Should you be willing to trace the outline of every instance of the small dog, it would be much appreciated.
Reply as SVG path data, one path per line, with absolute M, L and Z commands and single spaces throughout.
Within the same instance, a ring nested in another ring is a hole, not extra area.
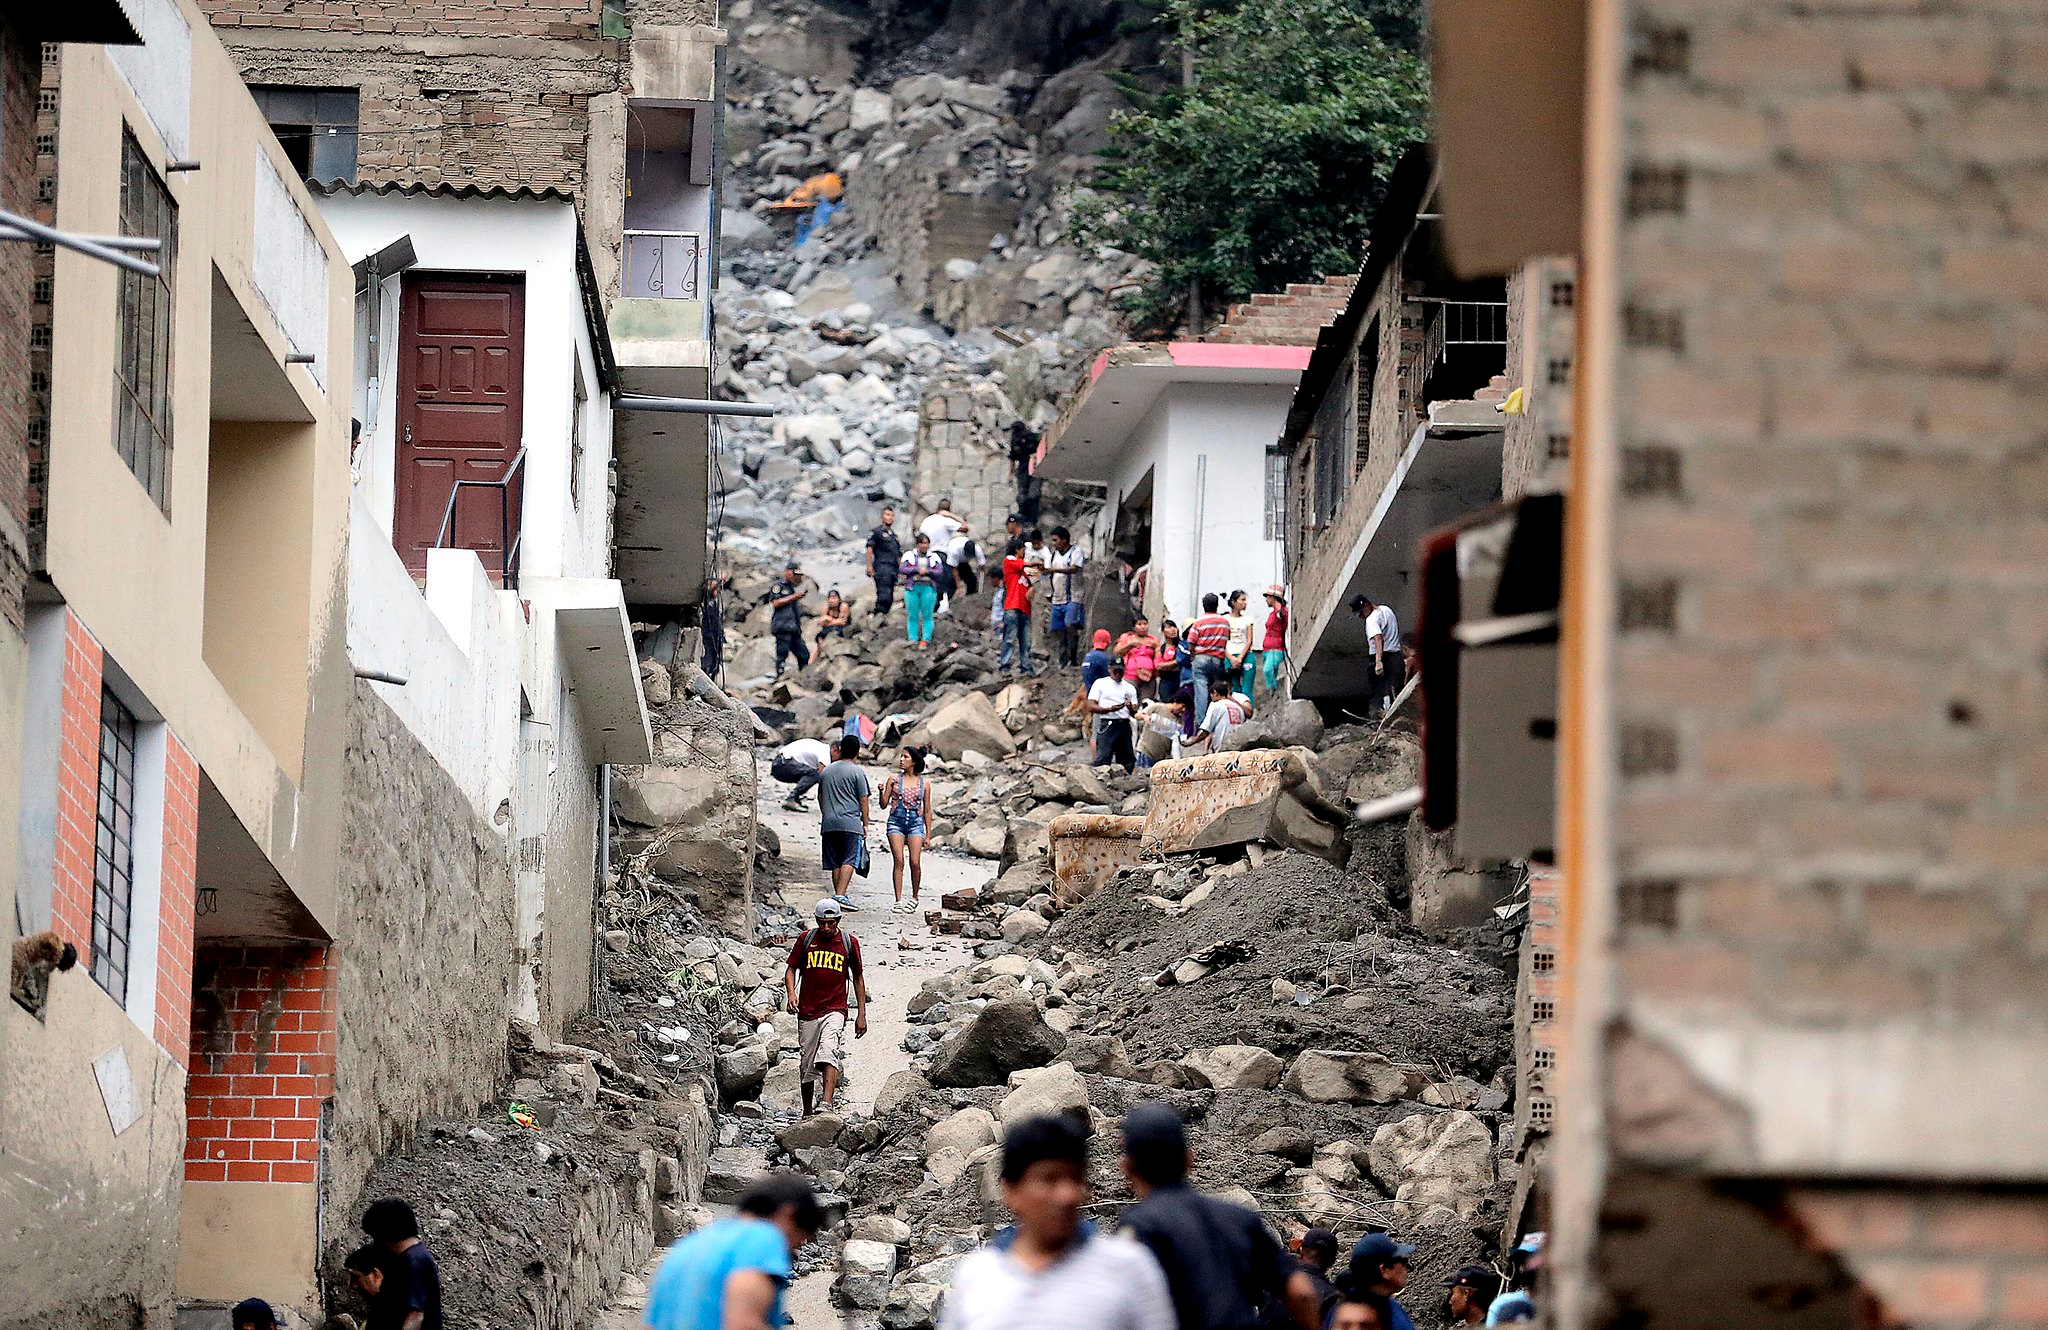
M 49 930 L 15 939 L 12 946 L 11 996 L 29 1012 L 40 1014 L 46 1004 L 51 971 L 70 971 L 79 960 L 76 947 Z

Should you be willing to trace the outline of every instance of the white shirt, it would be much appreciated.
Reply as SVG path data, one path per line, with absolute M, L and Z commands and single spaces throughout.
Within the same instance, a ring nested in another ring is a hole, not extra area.
M 1241 706 L 1230 698 L 1224 698 L 1210 703 L 1200 728 L 1209 732 L 1211 749 L 1244 720 L 1244 712 Z
M 970 1253 L 959 1263 L 941 1313 L 939 1330 L 1176 1330 L 1175 1311 L 1165 1278 L 1152 1254 L 1129 1236 L 1096 1236 L 1088 1239 L 1045 1270 L 1033 1274 L 1007 1252 L 986 1246 Z
M 1389 654 L 1399 654 L 1402 644 L 1395 616 L 1392 610 L 1386 605 L 1377 605 L 1367 617 L 1366 628 L 1368 639 L 1368 654 L 1370 654 L 1370 638 L 1377 633 L 1383 637 L 1383 652 Z
M 1226 614 L 1226 620 L 1230 627 L 1230 635 L 1226 648 L 1226 655 L 1233 658 L 1243 656 L 1250 647 L 1254 631 L 1258 624 L 1250 613 L 1241 615 Z
M 1042 565 L 1048 564 L 1050 552 L 1049 547 L 1027 543 L 1024 549 L 1023 554 L 1027 564 L 1036 563 Z M 1034 582 L 1043 574 L 1033 571 L 1030 576 Z
M 1073 574 L 1084 568 L 1085 556 L 1080 547 L 1070 545 L 1066 551 L 1061 552 L 1048 550 L 1044 561 L 1049 575 L 1049 602 L 1055 604 L 1065 604 L 1072 599 Z
M 1090 688 L 1088 696 L 1091 703 L 1116 709 L 1095 714 L 1097 720 L 1128 719 L 1133 715 L 1139 700 L 1134 685 L 1126 680 L 1118 680 L 1110 676 L 1105 676 L 1096 681 Z
M 934 513 L 923 520 L 919 527 L 919 532 L 930 537 L 932 549 L 943 557 L 962 525 L 962 520 L 950 513 Z
M 833 760 L 833 754 L 829 746 L 819 739 L 803 738 L 789 742 L 776 751 L 777 758 L 787 757 L 821 769 Z
M 947 562 L 954 567 L 962 567 L 964 560 L 964 551 L 971 542 L 971 536 L 957 533 L 949 543 L 945 553 Z M 973 561 L 977 567 L 986 566 L 986 558 L 977 546 Z

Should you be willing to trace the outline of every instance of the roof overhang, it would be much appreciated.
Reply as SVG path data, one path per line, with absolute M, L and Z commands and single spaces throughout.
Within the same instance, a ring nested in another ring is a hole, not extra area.
M 529 579 L 521 590 L 528 599 L 551 612 L 562 669 L 591 741 L 590 747 L 599 760 L 613 764 L 643 764 L 652 760 L 652 735 L 621 584 L 611 579 Z
M 1089 381 L 1048 431 L 1033 461 L 1033 474 L 1058 479 L 1101 479 L 1107 462 L 1117 455 L 1164 389 L 1175 384 L 1214 383 L 1293 385 L 1310 362 L 1310 347 L 1251 344 L 1178 342 L 1129 344 L 1102 352 L 1091 366 Z
M 1313 610 L 1315 618 L 1297 651 L 1296 696 L 1349 697 L 1366 693 L 1362 664 L 1369 650 L 1363 621 L 1346 609 L 1353 596 L 1363 593 L 1393 608 L 1406 636 L 1414 631 L 1419 600 L 1421 553 L 1431 531 L 1499 501 L 1504 420 L 1491 402 L 1458 401 L 1435 404 L 1430 421 L 1417 428 L 1381 493 L 1330 599 Z
M 68 3 L 12 6 L 7 22 L 26 39 L 37 42 L 124 45 L 142 44 L 143 39 L 123 0 L 72 0 Z
M 1435 0 L 1431 7 L 1434 134 L 1441 177 L 1440 202 L 1450 260 L 1462 276 L 1506 275 L 1527 258 L 1548 254 L 1577 254 L 1580 246 L 1587 10 L 1583 0 L 1516 5 L 1509 16 L 1495 0 Z

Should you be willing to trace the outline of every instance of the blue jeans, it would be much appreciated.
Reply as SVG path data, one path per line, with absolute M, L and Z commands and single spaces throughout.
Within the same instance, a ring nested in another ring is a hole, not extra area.
M 1189 668 L 1193 682 L 1194 706 L 1198 714 L 1205 711 L 1210 699 L 1210 685 L 1212 681 L 1227 679 L 1230 673 L 1228 662 L 1224 657 L 1207 655 L 1194 655 L 1191 660 Z
M 999 669 L 1010 669 L 1014 658 L 1016 670 L 1026 674 L 1033 673 L 1030 655 L 1030 615 L 1028 611 L 1007 608 L 1004 612 L 1003 634 L 999 654 Z
M 937 589 L 929 584 L 913 583 L 904 589 L 904 599 L 906 608 L 908 640 L 914 643 L 931 641 L 938 595 Z

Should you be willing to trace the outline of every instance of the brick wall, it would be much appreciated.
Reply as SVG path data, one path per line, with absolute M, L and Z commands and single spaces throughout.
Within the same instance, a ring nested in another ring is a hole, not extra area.
M 596 38 L 600 32 L 601 0 L 501 0 L 495 4 L 472 0 L 207 0 L 204 6 L 216 28 L 305 29 L 321 32 L 404 35 L 469 35 L 501 37 Z
M 76 616 L 67 612 L 59 721 L 57 820 L 54 849 L 51 917 L 53 929 L 79 949 L 81 966 L 88 969 L 91 954 L 101 701 L 104 661 L 101 649 Z
M 0 619 L 17 634 L 25 630 L 23 606 L 28 567 L 29 403 L 29 334 L 34 278 L 34 246 L 19 242 L 0 243 Z M 15 213 L 32 213 L 36 189 L 35 106 L 40 77 L 40 48 L 9 28 L 0 27 L 0 205 Z
M 1573 416 L 1573 383 L 1576 355 L 1576 263 L 1568 258 L 1547 257 L 1528 261 L 1507 282 L 1508 334 L 1505 363 L 1509 386 L 1524 389 L 1524 413 L 1507 418 L 1502 457 L 1502 490 L 1504 498 L 1517 498 L 1534 488 L 1554 488 L 1563 484 L 1569 455 Z
M 333 1089 L 336 1012 L 326 947 L 251 947 L 202 945 L 197 952 L 194 981 L 197 996 L 190 1039 L 185 1179 L 190 1182 L 254 1182 L 311 1183 L 318 1180 L 321 1108 Z
M 1314 346 L 1320 331 L 1342 311 L 1357 280 L 1356 273 L 1325 277 L 1321 283 L 1290 283 L 1284 292 L 1254 294 L 1246 301 L 1231 306 L 1225 320 L 1203 340 L 1226 343 L 1302 346 Z
M 163 856 L 160 877 L 155 1032 L 157 1043 L 183 1064 L 190 1043 L 197 866 L 197 835 L 199 772 L 197 761 L 174 735 L 168 735 L 165 744 Z
M 2037 4 L 1809 5 L 1784 0 L 1623 5 L 1614 27 L 1630 45 L 1615 123 L 1620 164 L 1615 288 L 1598 294 L 1616 321 L 1614 743 L 1614 1002 L 1606 1028 L 1642 1035 L 1609 1055 L 1609 1154 L 1677 1160 L 1706 1175 L 1762 1157 L 1818 1174 L 1815 1232 L 1842 1253 L 1886 1319 L 1909 1324 L 2034 1323 L 2046 1312 L 2039 1160 L 2041 1092 L 2014 1087 L 1987 1094 L 1919 1078 L 1924 1057 L 1940 1052 L 1983 1066 L 2037 1065 L 2048 1014 L 2048 655 L 2048 132 L 2048 17 Z M 1792 1130 L 1785 1080 L 1861 1049 L 1855 1089 Z M 1948 1170 L 2005 1179 L 2026 1194 L 1875 1185 L 1835 1194 L 1829 1175 L 1911 1176 Z M 1992 1131 L 1886 1129 L 1908 1119 L 2010 1123 Z

